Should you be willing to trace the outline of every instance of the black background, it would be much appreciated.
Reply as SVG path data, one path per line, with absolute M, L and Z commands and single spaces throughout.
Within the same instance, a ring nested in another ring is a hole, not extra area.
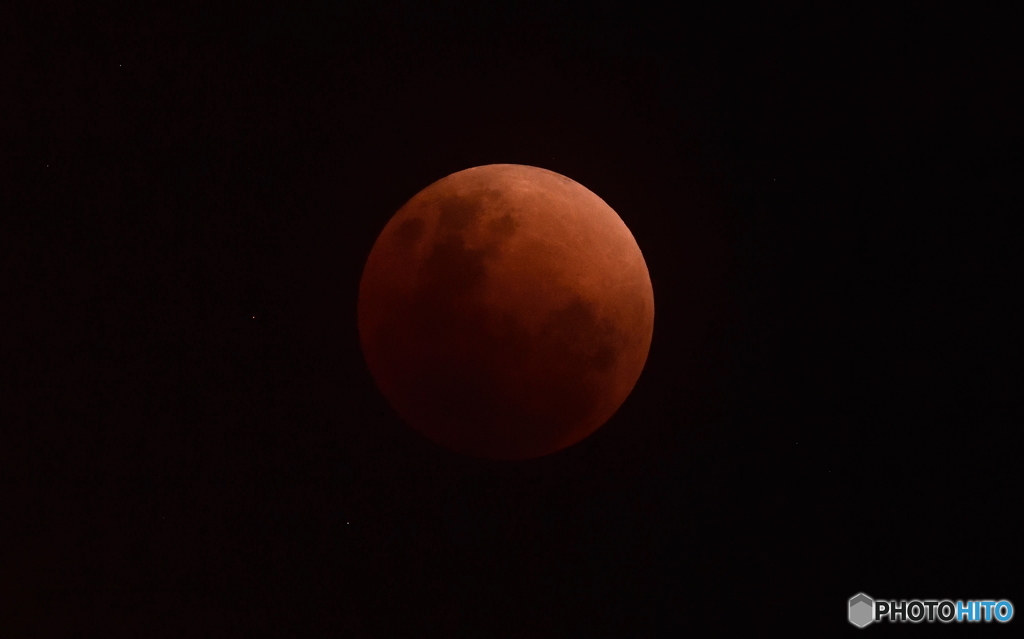
M 1006 598 L 1024 606 L 1020 582 L 1020 466 L 1010 394 L 1020 390 L 1021 368 L 1009 339 L 1021 285 L 1012 275 L 1024 178 L 1019 69 L 1008 15 L 936 15 L 933 11 L 724 11 L 627 3 L 481 5 L 342 3 L 177 5 L 20 2 L 1 9 L 0 279 L 4 322 L 0 392 L 0 635 L 7 637 L 672 637 L 774 628 L 821 637 L 847 631 L 846 601 L 860 590 L 878 598 Z M 402 425 L 376 390 L 362 360 L 355 328 L 355 300 L 362 265 L 382 225 L 415 192 L 454 171 L 487 163 L 526 163 L 566 174 L 604 198 L 629 225 L 647 260 L 655 292 L 655 334 L 645 373 L 617 415 L 589 439 L 556 455 L 518 464 L 475 461 L 442 451 Z

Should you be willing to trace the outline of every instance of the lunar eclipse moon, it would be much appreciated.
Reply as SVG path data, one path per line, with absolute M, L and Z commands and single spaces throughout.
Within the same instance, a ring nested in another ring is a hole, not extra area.
M 615 413 L 635 386 L 646 361 L 653 333 L 654 307 L 652 286 L 642 253 L 625 223 L 601 198 L 571 179 L 544 169 L 522 165 L 494 164 L 467 169 L 438 180 L 414 196 L 389 221 L 374 244 L 364 268 L 359 288 L 358 323 L 361 344 L 370 373 L 393 408 L 410 426 L 434 442 L 457 453 L 491 459 L 520 460 L 555 453 L 589 436 Z

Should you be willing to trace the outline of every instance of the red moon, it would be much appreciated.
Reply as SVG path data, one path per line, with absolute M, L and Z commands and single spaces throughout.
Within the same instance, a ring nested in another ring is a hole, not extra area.
M 554 453 L 589 436 L 615 413 L 632 390 L 645 364 L 653 334 L 654 300 L 647 266 L 633 236 L 617 213 L 595 194 L 567 177 L 537 167 L 497 164 L 465 169 L 435 182 L 410 199 L 385 226 L 369 254 L 360 283 L 358 306 L 359 339 L 372 377 L 395 411 L 415 430 L 452 451 L 476 457 L 511 460 L 532 458 Z

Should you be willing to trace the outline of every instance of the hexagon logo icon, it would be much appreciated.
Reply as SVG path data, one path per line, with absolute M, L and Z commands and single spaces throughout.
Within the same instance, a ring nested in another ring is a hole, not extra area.
M 873 621 L 873 615 L 874 601 L 864 593 L 860 593 L 849 599 L 849 607 L 848 618 L 851 623 L 859 628 L 863 628 Z

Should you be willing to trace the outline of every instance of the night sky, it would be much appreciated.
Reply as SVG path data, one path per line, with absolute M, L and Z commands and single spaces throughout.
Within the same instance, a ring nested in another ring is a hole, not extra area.
M 0 8 L 0 229 L 0 366 L 0 637 L 686 637 L 773 629 L 822 637 L 857 630 L 846 621 L 847 599 L 861 591 L 880 599 L 1003 598 L 1023 607 L 1017 406 L 1023 372 L 1009 340 L 1021 288 L 1015 272 L 1024 176 L 1020 65 L 1008 16 L 903 12 L 725 11 L 609 2 L 457 5 L 445 3 L 181 3 L 169 12 L 145 2 L 108 4 L 25 1 Z M 377 390 L 359 351 L 355 304 L 362 266 L 381 228 L 421 188 L 455 171 L 492 162 L 540 166 L 569 176 L 602 197 L 628 224 L 647 260 L 655 295 L 655 330 L 647 365 L 632 395 L 608 423 L 581 444 L 528 462 L 486 462 L 445 452 L 404 425 Z M 910 631 L 877 625 L 862 632 Z

